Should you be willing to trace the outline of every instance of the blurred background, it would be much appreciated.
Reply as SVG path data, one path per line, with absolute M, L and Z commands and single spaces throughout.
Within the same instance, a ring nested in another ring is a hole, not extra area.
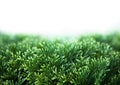
M 120 10 L 119 12 L 120 6 L 120 1 L 118 0 L 0 0 L 0 31 L 2 32 L 11 33 L 13 34 L 20 33 L 37 34 L 50 36 L 63 35 L 75 35 L 93 33 L 99 33 L 103 34 L 115 31 L 119 31 L 120 27 Z

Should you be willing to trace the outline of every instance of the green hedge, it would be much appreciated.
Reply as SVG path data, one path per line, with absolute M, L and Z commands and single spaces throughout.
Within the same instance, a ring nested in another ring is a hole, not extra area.
M 38 36 L 22 35 L 18 35 L 12 36 L 4 34 L 0 34 L 0 85 L 119 85 L 120 81 L 120 57 L 119 48 L 120 50 L 119 41 L 119 35 L 116 36 L 118 37 L 113 37 L 113 35 L 110 36 L 110 38 L 103 38 L 109 36 L 95 35 L 84 37 L 79 37 L 81 38 L 74 40 L 76 41 L 61 39 L 55 39 L 51 40 L 46 38 L 43 38 Z M 114 44 L 117 42 L 119 44 Z M 116 39 L 116 41 L 114 40 L 112 39 Z
M 110 45 L 114 50 L 119 51 L 120 51 L 120 33 L 118 32 L 114 32 L 116 33 L 113 33 L 105 35 L 96 34 L 87 36 L 83 36 L 78 39 L 80 40 L 86 38 L 92 38 L 96 40 L 98 42 L 102 43 L 106 43 Z

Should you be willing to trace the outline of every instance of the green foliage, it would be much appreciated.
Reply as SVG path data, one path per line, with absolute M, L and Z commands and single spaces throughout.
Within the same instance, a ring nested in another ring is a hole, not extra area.
M 114 50 L 119 51 L 120 51 L 120 33 L 114 33 L 105 35 L 100 35 L 96 34 L 98 35 L 94 35 L 88 36 L 80 37 L 80 40 L 84 38 L 86 38 L 91 37 L 97 41 L 102 43 L 106 43 L 110 45 Z
M 118 44 L 120 35 L 116 35 L 116 37 L 112 35 L 106 36 L 98 35 L 94 35 L 85 37 L 81 37 L 75 41 L 58 39 L 51 40 L 42 38 L 43 37 L 35 36 L 17 35 L 11 36 L 3 34 L 0 34 L 0 85 L 119 85 L 120 81 L 120 57 L 119 48 L 120 50 L 119 43 Z

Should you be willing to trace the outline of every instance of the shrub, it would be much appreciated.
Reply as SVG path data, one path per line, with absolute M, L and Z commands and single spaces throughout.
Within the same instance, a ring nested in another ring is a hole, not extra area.
M 87 37 L 91 38 L 90 37 L 92 38 L 99 42 L 104 43 L 106 43 L 110 45 L 114 50 L 119 51 L 120 51 L 120 33 L 111 33 L 113 34 L 101 35 L 99 34 L 87 36 L 83 36 L 78 39 L 80 40 L 85 38 L 89 38 Z
M 0 49 L 0 81 L 2 85 L 118 85 L 120 82 L 120 53 L 113 49 L 109 44 L 102 42 L 98 42 L 95 38 L 91 37 L 76 39 L 76 41 L 57 39 L 52 40 L 41 38 L 43 37 L 27 36 L 12 36 L 8 36 L 8 38 L 5 42 L 3 38 L 7 35 L 1 35 L 1 37 L 0 41 L 2 41 L 2 43 Z M 3 43 L 6 42 L 8 43 Z

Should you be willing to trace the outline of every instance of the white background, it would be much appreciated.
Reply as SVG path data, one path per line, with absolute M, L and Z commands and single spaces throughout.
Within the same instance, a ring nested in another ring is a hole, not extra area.
M 77 35 L 83 33 L 104 33 L 109 32 L 115 30 L 119 30 L 120 26 L 120 1 L 118 0 L 0 0 L 0 31 L 11 33 L 30 33 L 34 34 L 35 33 L 43 35 L 68 35 Z

